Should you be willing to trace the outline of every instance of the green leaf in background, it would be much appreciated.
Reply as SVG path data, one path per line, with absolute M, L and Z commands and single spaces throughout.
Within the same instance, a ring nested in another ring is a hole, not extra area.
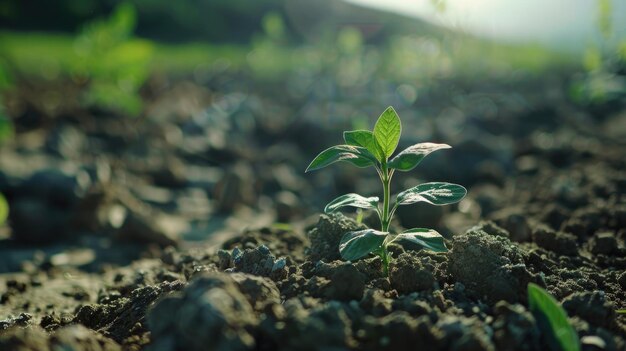
M 11 138 L 14 134 L 14 127 L 11 121 L 3 112 L 2 106 L 0 106 L 0 142 L 7 139 Z
M 307 168 L 305 172 L 320 169 L 339 161 L 347 161 L 358 167 L 367 167 L 375 164 L 376 160 L 374 156 L 366 149 L 361 147 L 349 145 L 336 145 L 321 152 L 311 163 Z
M 385 160 L 391 156 L 397 147 L 400 138 L 401 130 L 401 122 L 399 117 L 395 110 L 390 106 L 381 114 L 375 125 L 373 133 L 378 144 L 381 148 L 383 152 Z
M 389 167 L 402 171 L 409 171 L 416 167 L 421 161 L 424 158 L 429 154 L 434 151 L 442 149 L 448 149 L 452 147 L 446 144 L 426 143 L 419 143 L 409 147 L 401 152 L 388 163 Z
M 626 314 L 626 309 L 620 309 L 615 311 L 617 312 L 615 313 L 622 314 Z
M 340 253 L 342 258 L 349 261 L 353 261 L 365 256 L 368 254 L 379 250 L 385 239 L 388 234 L 389 233 L 377 231 L 372 229 L 366 229 L 347 233 L 342 237 L 339 248 Z
M 4 224 L 4 223 L 8 217 L 9 212 L 9 208 L 8 203 L 2 194 L 0 194 L 0 225 Z
M 325 213 L 330 213 L 335 211 L 342 207 L 348 206 L 366 209 L 377 209 L 378 205 L 379 197 L 367 197 L 367 198 L 355 193 L 350 193 L 338 197 L 326 205 L 325 210 L 324 208 Z
M 432 229 L 422 228 L 413 228 L 399 234 L 394 238 L 393 242 L 396 242 L 402 245 L 412 244 L 437 252 L 445 252 L 448 250 L 444 242 L 444 238 L 436 231 Z
M 541 287 L 533 283 L 528 283 L 528 294 L 529 308 L 531 312 L 536 318 L 543 333 L 547 336 L 548 344 L 553 351 L 578 351 L 581 349 L 579 339 L 576 332 L 569 322 L 565 311 L 560 305 L 557 300 Z
M 353 131 L 345 131 L 343 135 L 345 140 L 346 144 L 356 146 L 364 147 L 381 163 L 385 157 L 382 150 L 375 138 L 373 132 L 366 130 L 355 130 Z
M 406 190 L 398 194 L 396 200 L 397 205 L 406 205 L 418 202 L 426 202 L 435 205 L 443 205 L 455 203 L 461 200 L 466 195 L 467 191 L 464 187 L 456 184 L 441 182 L 433 182 L 429 183 L 425 183 Z

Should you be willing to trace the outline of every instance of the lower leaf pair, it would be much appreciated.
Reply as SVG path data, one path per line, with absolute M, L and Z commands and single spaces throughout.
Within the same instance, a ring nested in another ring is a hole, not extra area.
M 392 234 L 388 232 L 383 232 L 372 229 L 368 229 L 346 233 L 342 238 L 340 243 L 339 250 L 342 258 L 351 261 L 357 260 L 371 253 L 381 255 L 384 250 L 384 246 L 394 242 L 403 245 L 408 245 L 412 244 L 429 249 L 436 252 L 443 252 L 447 251 L 443 238 L 439 233 L 432 229 L 420 228 L 414 228 L 398 234 Z

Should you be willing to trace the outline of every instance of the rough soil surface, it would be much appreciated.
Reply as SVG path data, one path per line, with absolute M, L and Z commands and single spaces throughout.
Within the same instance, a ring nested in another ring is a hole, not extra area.
M 323 349 L 408 350 L 419 344 L 434 350 L 545 350 L 545 342 L 535 320 L 527 310 L 526 285 L 530 281 L 543 285 L 561 300 L 580 336 L 601 344 L 605 350 L 620 350 L 626 347 L 626 324 L 614 311 L 626 301 L 622 283 L 624 272 L 605 267 L 596 259 L 584 259 L 584 270 L 575 270 L 557 262 L 570 261 L 570 256 L 547 251 L 534 240 L 521 245 L 510 240 L 510 233 L 491 222 L 486 222 L 454 237 L 448 244 L 450 252 L 437 254 L 425 251 L 404 251 L 392 262 L 389 278 L 382 277 L 379 259 L 373 258 L 353 263 L 312 259 L 327 251 L 315 252 L 308 241 L 330 226 L 359 225 L 343 215 L 325 216 L 305 236 L 270 228 L 248 232 L 224 244 L 224 248 L 212 254 L 205 252 L 165 251 L 160 259 L 138 260 L 132 269 L 114 269 L 106 273 L 104 281 L 90 282 L 90 276 L 77 272 L 77 278 L 66 272 L 59 278 L 52 272 L 41 282 L 30 276 L 6 281 L 3 306 L 20 306 L 25 312 L 0 322 L 0 349 L 52 349 L 62 344 L 80 350 L 146 349 L 151 350 L 248 350 L 252 349 L 315 350 Z M 50 283 L 71 279 L 73 288 L 57 290 Z M 271 239 L 280 254 L 274 255 L 262 238 Z M 281 251 L 283 246 L 294 250 Z M 58 301 L 50 298 L 59 294 Z
M 339 90 L 343 97 L 354 96 L 354 100 L 339 105 L 330 94 L 309 105 L 301 95 L 242 94 L 250 89 L 239 77 L 216 77 L 205 85 L 172 82 L 159 88 L 168 103 L 152 101 L 151 117 L 142 121 L 141 137 L 137 137 L 137 122 L 101 111 L 84 111 L 86 118 L 78 120 L 44 116 L 22 100 L 10 105 L 24 107 L 16 121 L 18 133 L 13 143 L 0 150 L 0 190 L 10 202 L 10 225 L 0 228 L 0 350 L 418 350 L 547 350 L 545 335 L 528 309 L 526 287 L 531 281 L 544 287 L 563 305 L 586 350 L 626 351 L 626 316 L 614 312 L 626 306 L 626 143 L 626 107 L 619 105 L 593 110 L 574 105 L 563 96 L 562 85 L 533 81 L 513 87 L 484 84 L 467 91 L 445 82 L 419 93 L 417 101 L 401 108 L 406 138 L 400 142 L 443 141 L 455 147 L 446 154 L 429 156 L 415 173 L 394 177 L 394 191 L 421 181 L 440 180 L 461 183 L 470 191 L 458 206 L 438 207 L 418 205 L 401 209 L 391 228 L 432 227 L 444 234 L 449 252 L 436 253 L 393 246 L 389 278 L 382 275 L 381 261 L 373 256 L 351 263 L 340 260 L 337 243 L 345 232 L 380 225 L 370 213 L 358 224 L 352 214 L 318 215 L 324 203 L 341 193 L 375 194 L 381 185 L 364 171 L 340 166 L 307 176 L 302 172 L 315 153 L 336 142 L 337 129 L 351 126 L 349 119 L 320 124 L 319 117 L 329 115 L 321 106 L 334 106 L 345 117 L 363 114 L 352 105 L 378 111 L 382 101 L 370 101 L 371 90 Z M 320 91 L 333 80 L 320 76 Z M 367 89 L 384 89 L 382 83 Z

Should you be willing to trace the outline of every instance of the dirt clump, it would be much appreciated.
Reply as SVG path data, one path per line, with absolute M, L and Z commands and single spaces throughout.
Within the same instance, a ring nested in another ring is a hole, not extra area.
M 456 236 L 453 240 L 452 248 L 450 252 L 448 269 L 453 279 L 463 283 L 467 288 L 477 292 L 479 297 L 484 296 L 490 301 L 495 302 L 502 300 L 510 302 L 525 301 L 526 286 L 529 282 L 534 280 L 533 275 L 527 270 L 521 250 L 504 237 L 488 235 L 481 227 L 474 227 L 462 235 Z
M 47 351 L 63 350 L 82 351 L 121 351 L 122 347 L 119 344 L 103 335 L 78 324 L 64 327 L 48 334 L 39 327 L 23 328 L 16 327 L 0 333 L 0 350 Z
M 523 351 L 527 351 L 540 349 L 540 344 L 539 340 L 540 334 L 537 328 L 535 319 L 532 314 L 519 304 L 510 304 L 502 300 L 495 305 L 494 310 L 495 319 L 492 325 L 494 331 L 493 336 L 495 346 L 497 350 L 513 349 Z
M 357 337 L 363 350 L 414 350 L 416 345 L 430 345 L 431 348 L 435 349 L 436 341 L 436 337 L 432 332 L 433 325 L 431 320 L 425 316 L 414 318 L 406 312 L 402 311 L 395 311 L 381 318 L 376 318 L 369 316 L 364 319 L 362 328 L 357 332 Z
M 304 260 L 304 249 L 309 246 L 308 238 L 302 233 L 291 230 L 286 230 L 268 227 L 263 228 L 246 230 L 242 233 L 226 241 L 221 245 L 223 250 L 232 251 L 235 247 L 241 250 L 250 249 L 254 249 L 261 245 L 265 245 L 273 254 L 279 257 L 291 258 L 292 261 L 301 262 Z
M 433 289 L 436 281 L 436 275 L 441 275 L 439 265 L 428 257 L 420 257 L 413 252 L 404 252 L 391 262 L 390 266 L 389 279 L 392 287 L 397 290 L 399 294 L 407 294 L 413 292 Z
M 328 263 L 319 260 L 308 273 L 308 275 L 314 275 L 317 277 L 321 277 L 326 279 L 319 289 L 319 295 L 331 300 L 347 301 L 352 300 L 359 300 L 362 298 L 366 283 L 367 277 L 359 271 L 355 265 L 349 262 L 335 261 Z
M 234 249 L 231 255 L 234 267 L 231 271 L 246 273 L 254 275 L 269 277 L 276 280 L 286 277 L 287 273 L 286 266 L 286 258 L 277 258 L 270 252 L 269 248 L 263 245 L 261 245 L 253 249 L 246 249 L 242 251 L 237 248 Z
M 470 318 L 445 315 L 436 324 L 434 328 L 434 333 L 437 337 L 438 350 L 480 350 L 493 351 L 495 348 L 489 337 L 489 332 L 486 325 L 479 322 L 475 316 Z
M 574 235 L 563 232 L 557 232 L 546 226 L 539 226 L 532 232 L 533 241 L 539 246 L 548 250 L 550 250 L 562 255 L 573 255 L 577 254 L 577 239 Z
M 182 291 L 168 296 L 158 301 L 148 314 L 148 323 L 154 342 L 150 345 L 149 350 L 169 350 L 173 349 L 196 350 L 247 350 L 255 347 L 255 339 L 250 332 L 254 326 L 258 325 L 259 321 L 249 300 L 239 289 L 234 279 L 227 274 L 219 273 L 212 273 L 198 276 Z
M 580 317 L 587 321 L 594 326 L 603 327 L 611 330 L 615 325 L 615 313 L 616 307 L 607 300 L 605 295 L 602 291 L 584 292 L 577 292 L 567 297 L 563 302 L 563 307 L 567 310 L 570 315 L 575 315 Z
M 340 213 L 334 213 L 330 215 L 321 215 L 319 220 L 315 227 L 308 231 L 308 236 L 312 245 L 308 251 L 308 259 L 312 261 L 322 260 L 326 262 L 330 262 L 341 258 L 338 248 L 343 235 L 349 232 L 364 229 L 367 227 L 347 217 Z
M 183 286 L 179 282 L 169 283 L 168 281 L 155 286 L 147 286 L 135 289 L 131 292 L 129 297 L 119 298 L 108 303 L 89 305 L 85 305 L 79 308 L 74 319 L 74 323 L 80 323 L 90 328 L 101 332 L 118 342 L 121 343 L 126 339 L 134 335 L 145 335 L 147 331 L 145 324 L 146 313 L 149 307 L 161 296 L 165 293 L 179 289 Z
M 590 241 L 590 251 L 596 255 L 600 254 L 607 255 L 614 255 L 620 253 L 618 245 L 618 241 L 613 232 L 600 232 L 595 234 L 593 238 Z M 623 254 L 624 250 L 621 250 Z
M 246 274 L 240 273 L 234 273 L 229 275 L 237 285 L 242 294 L 246 297 L 253 308 L 257 311 L 262 311 L 266 305 L 276 304 L 280 304 L 280 293 L 274 282 L 268 278 Z
M 278 308 L 278 313 L 262 324 L 263 336 L 274 349 L 287 350 L 295 350 L 348 349 L 355 348 L 357 344 L 352 336 L 352 323 L 348 315 L 352 309 L 345 305 L 336 301 L 332 301 L 325 304 L 320 304 L 315 300 L 300 299 L 296 298 L 286 301 L 283 308 Z

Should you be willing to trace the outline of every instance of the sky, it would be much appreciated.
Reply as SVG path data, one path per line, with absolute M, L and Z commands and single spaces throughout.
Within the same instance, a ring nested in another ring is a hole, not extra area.
M 582 48 L 599 38 L 597 27 L 598 0 L 444 0 L 445 11 L 437 11 L 433 3 L 441 0 L 345 0 L 354 3 L 379 8 L 422 18 L 436 24 L 461 30 L 484 37 L 506 42 L 529 43 L 537 43 L 570 49 Z M 626 38 L 626 0 L 612 0 L 613 25 L 617 38 Z

